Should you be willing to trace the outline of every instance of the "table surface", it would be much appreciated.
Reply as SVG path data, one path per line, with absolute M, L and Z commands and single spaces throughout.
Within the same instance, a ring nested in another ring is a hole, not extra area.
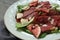
M 19 0 L 0 0 L 0 40 L 21 40 L 19 39 L 14 36 L 5 28 L 4 22 L 3 18 L 4 20 L 4 15 L 6 11 L 9 7 L 11 5 L 15 2 Z
M 4 16 L 5 13 L 9 6 L 15 2 L 19 0 L 0 0 L 0 20 L 3 20 Z

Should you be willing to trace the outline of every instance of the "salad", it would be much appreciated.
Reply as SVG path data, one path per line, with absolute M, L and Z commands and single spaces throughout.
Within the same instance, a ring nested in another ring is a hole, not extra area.
M 60 6 L 59 5 L 54 3 L 50 4 L 50 2 L 48 1 L 44 1 L 38 2 L 38 0 L 36 0 L 28 4 L 24 5 L 18 5 L 17 8 L 18 10 L 16 14 L 16 26 L 17 30 L 23 31 L 29 34 L 33 35 L 37 38 L 42 38 L 49 34 L 58 33 L 60 33 Z

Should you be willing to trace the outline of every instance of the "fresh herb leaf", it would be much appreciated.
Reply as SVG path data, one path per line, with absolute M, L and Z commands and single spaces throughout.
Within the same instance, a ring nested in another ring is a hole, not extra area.
M 32 34 L 26 27 L 22 27 L 22 28 L 16 30 L 20 31 L 23 31 L 27 33 Z
M 52 30 L 51 33 L 60 33 L 59 29 L 57 28 L 54 29 L 56 30 Z
M 44 38 L 47 34 L 48 33 L 44 33 L 40 34 L 39 38 Z
M 20 23 L 16 23 L 16 27 L 19 28 L 23 27 L 25 26 Z
M 56 11 L 57 6 L 58 7 L 60 6 L 57 4 L 53 4 L 55 3 L 51 4 L 53 10 L 54 8 Z
M 18 12 L 22 12 L 24 10 L 21 8 L 25 7 L 22 5 L 18 5 L 17 8 L 18 8 Z
M 18 28 L 25 27 L 31 23 L 33 21 L 34 17 L 30 20 L 30 21 L 24 24 L 20 23 L 16 23 L 16 27 Z
M 26 6 L 30 6 L 28 4 L 26 5 L 19 5 L 17 6 L 18 10 L 18 12 L 23 12 L 23 8 Z
M 55 9 L 58 11 L 60 11 L 60 6 Z

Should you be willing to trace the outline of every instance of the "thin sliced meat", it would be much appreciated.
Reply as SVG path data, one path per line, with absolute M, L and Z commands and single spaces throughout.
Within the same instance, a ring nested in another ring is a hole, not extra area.
M 38 5 L 38 1 L 35 1 L 31 3 L 28 5 L 31 7 L 36 7 Z
M 57 26 L 60 28 L 60 20 L 57 22 Z
M 49 10 L 51 9 L 47 9 L 45 6 L 44 8 L 40 8 L 37 10 L 47 13 L 49 13 Z
M 16 19 L 17 22 L 20 22 L 20 19 Z
M 39 13 L 37 12 L 33 12 L 33 13 L 27 16 L 26 18 L 29 19 L 31 17 L 32 18 L 34 16 L 36 16 L 34 15 Z
M 47 2 L 39 2 L 40 6 L 41 4 L 46 5 L 50 5 L 49 1 L 45 1 Z
M 37 18 L 37 15 L 34 19 L 33 23 L 39 24 L 42 23 L 42 24 L 49 23 L 48 17 L 50 16 L 38 16 Z
M 38 2 L 38 0 L 33 0 L 33 2 Z
M 51 8 L 51 6 L 49 2 L 47 1 L 45 2 L 40 2 L 39 5 L 43 5 L 42 8 Z
M 38 38 L 41 33 L 41 29 L 39 25 L 37 24 L 33 25 L 35 24 L 31 24 L 27 26 L 28 30 L 32 32 L 35 37 Z
M 60 20 L 60 16 L 51 16 L 54 20 L 53 25 L 58 26 L 59 26 Z
M 23 12 L 23 17 L 25 17 L 29 15 L 35 11 L 35 7 L 32 7 L 28 10 Z
M 53 19 L 58 20 L 60 19 L 60 15 L 54 15 L 56 16 L 51 16 Z
M 45 8 L 43 7 L 50 9 L 52 7 L 49 5 L 43 5 L 42 8 Z
M 48 15 L 50 16 L 59 15 L 60 13 L 58 11 L 51 9 L 50 10 Z
M 54 27 L 52 25 L 48 25 L 46 26 L 41 26 L 41 31 L 44 32 L 52 30 L 50 29 Z

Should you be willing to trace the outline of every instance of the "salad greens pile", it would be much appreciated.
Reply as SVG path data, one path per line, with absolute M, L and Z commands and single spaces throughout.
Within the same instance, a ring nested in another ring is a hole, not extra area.
M 25 27 L 28 25 L 33 21 L 34 17 L 31 20 L 27 22 L 26 20 L 23 20 L 22 23 L 16 23 L 16 26 L 17 28 L 22 28 L 22 27 Z M 25 21 L 25 22 L 24 22 Z M 23 23 L 23 24 L 22 24 Z
M 60 11 L 60 5 L 53 3 L 51 5 L 53 10 L 54 8 L 55 10 Z
M 19 31 L 20 30 L 24 31 L 30 34 L 33 34 L 25 27 L 28 25 L 33 21 L 34 17 L 29 21 L 28 21 L 24 19 L 23 19 L 21 23 L 16 22 L 16 27 Z M 25 8 L 29 6 L 27 5 L 18 5 L 17 8 L 18 8 L 18 12 L 21 12 L 19 13 L 23 12 L 24 6 Z M 53 9 L 59 11 L 60 11 L 60 6 L 57 4 L 53 4 L 55 3 L 51 4 L 52 8 Z M 52 33 L 60 33 L 60 30 L 56 29 L 52 31 L 50 32 Z M 43 33 L 38 37 L 41 38 L 45 37 L 48 33 Z
M 19 5 L 17 6 L 18 12 L 23 12 L 24 9 L 28 7 L 29 7 L 28 3 L 27 5 Z

